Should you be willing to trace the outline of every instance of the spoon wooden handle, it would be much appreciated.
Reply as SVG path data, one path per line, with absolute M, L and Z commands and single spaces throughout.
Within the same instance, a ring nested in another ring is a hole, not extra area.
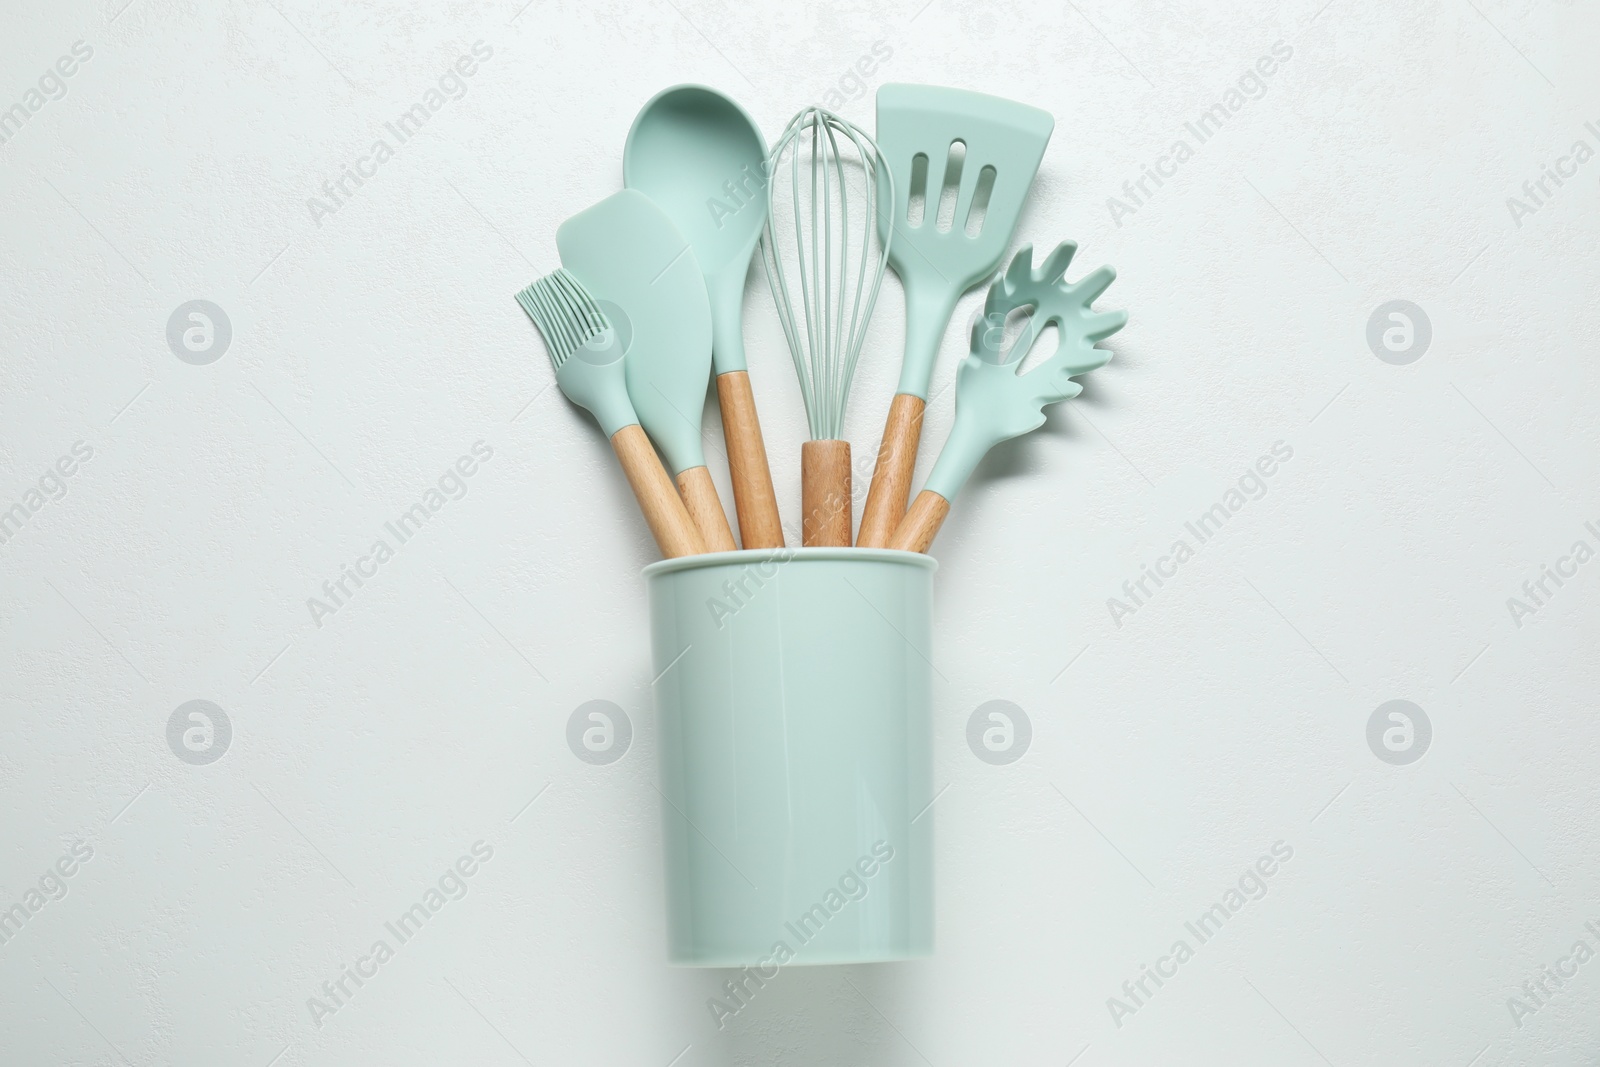
M 950 509 L 950 501 L 932 490 L 923 490 L 917 497 L 897 529 L 888 547 L 904 551 L 927 553 Z
M 708 550 L 714 552 L 733 551 L 738 548 L 708 469 L 703 464 L 679 472 L 676 481 L 684 503 Z
M 849 546 L 851 542 L 852 512 L 850 444 L 842 440 L 812 440 L 802 444 L 802 543 L 809 547 L 828 547 Z
M 857 547 L 887 547 L 905 513 L 919 446 L 925 403 L 921 398 L 911 394 L 899 393 L 893 397 L 857 539 Z
M 619 429 L 611 438 L 611 443 L 653 535 L 664 556 L 670 558 L 705 553 L 705 544 L 644 431 L 637 423 Z
M 784 538 L 763 438 L 747 371 L 739 370 L 716 375 L 716 382 L 742 546 L 747 549 L 784 547 Z

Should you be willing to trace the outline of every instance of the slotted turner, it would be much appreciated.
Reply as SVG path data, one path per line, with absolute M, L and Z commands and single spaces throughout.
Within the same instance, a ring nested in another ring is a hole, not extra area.
M 879 216 L 880 231 L 895 226 L 888 261 L 905 287 L 907 337 L 900 381 L 891 406 L 856 544 L 865 547 L 886 547 L 904 515 L 920 438 L 923 412 L 935 357 L 958 298 L 995 271 L 1014 232 L 1022 206 L 1054 126 L 1052 116 L 1043 110 L 997 97 L 951 88 L 887 83 L 877 93 L 877 142 L 893 177 L 894 201 L 889 213 Z M 951 148 L 959 142 L 962 152 L 953 216 L 941 230 L 941 192 L 957 162 Z

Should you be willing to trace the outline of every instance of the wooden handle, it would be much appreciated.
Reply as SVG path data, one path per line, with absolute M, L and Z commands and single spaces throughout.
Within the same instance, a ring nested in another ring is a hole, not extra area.
M 888 547 L 899 550 L 926 553 L 931 545 L 950 510 L 950 501 L 932 490 L 923 490 L 918 495 L 896 531 Z
M 705 544 L 642 428 L 635 424 L 625 427 L 612 436 L 611 443 L 637 499 L 649 527 L 663 555 L 668 558 L 705 553 Z
M 842 440 L 806 441 L 802 446 L 802 542 L 807 547 L 849 546 L 851 542 L 852 518 L 850 444 Z
M 740 370 L 716 375 L 716 382 L 742 545 L 746 549 L 783 547 L 784 539 L 767 456 L 747 371 Z
M 925 406 L 925 402 L 915 395 L 900 393 L 893 398 L 864 509 L 857 541 L 859 547 L 887 547 L 904 515 L 914 472 Z
M 702 465 L 686 469 L 677 475 L 676 482 L 688 512 L 699 531 L 707 550 L 714 552 L 737 550 L 737 546 L 707 467 Z

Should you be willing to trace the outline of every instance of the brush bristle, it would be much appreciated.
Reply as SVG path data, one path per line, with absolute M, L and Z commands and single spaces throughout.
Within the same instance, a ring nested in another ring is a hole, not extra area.
M 609 322 L 588 291 L 566 269 L 557 269 L 516 294 L 516 299 L 543 335 L 554 366 L 558 370 L 575 350 L 609 327 Z

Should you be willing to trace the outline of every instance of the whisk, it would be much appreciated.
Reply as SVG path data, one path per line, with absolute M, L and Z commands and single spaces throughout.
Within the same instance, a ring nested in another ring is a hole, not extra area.
M 874 140 L 853 123 L 826 109 L 808 106 L 791 120 L 767 157 L 772 190 L 762 248 L 763 264 L 797 373 L 808 418 L 810 439 L 802 447 L 802 543 L 807 546 L 848 546 L 852 537 L 851 447 L 842 437 L 843 420 L 851 381 L 882 280 L 891 236 L 878 239 L 878 212 L 894 202 L 892 178 Z M 779 185 L 787 179 L 789 210 L 780 210 Z M 798 301 L 790 282 L 798 282 Z

